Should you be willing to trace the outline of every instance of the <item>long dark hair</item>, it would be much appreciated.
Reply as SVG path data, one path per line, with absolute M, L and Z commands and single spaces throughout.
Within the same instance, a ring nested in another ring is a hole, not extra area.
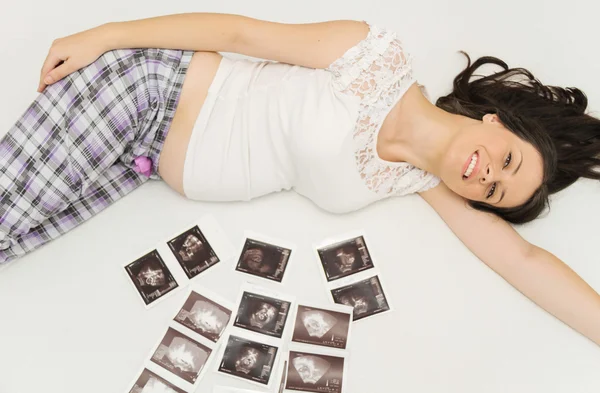
M 538 217 L 548 205 L 550 195 L 567 187 L 581 177 L 600 180 L 600 120 L 585 113 L 588 103 L 587 97 L 581 90 L 571 87 L 564 88 L 544 85 L 525 68 L 509 68 L 505 62 L 495 57 L 487 56 L 481 57 L 472 64 L 468 54 L 461 51 L 467 57 L 468 63 L 466 68 L 454 78 L 453 92 L 436 100 L 436 106 L 449 112 L 481 120 L 486 113 L 495 113 L 503 125 L 519 137 L 534 146 L 541 154 L 543 161 L 543 179 L 542 184 L 525 204 L 510 208 L 501 208 L 477 201 L 468 201 L 473 208 L 493 213 L 512 223 L 526 223 Z M 471 81 L 475 70 L 485 64 L 496 64 L 504 70 Z

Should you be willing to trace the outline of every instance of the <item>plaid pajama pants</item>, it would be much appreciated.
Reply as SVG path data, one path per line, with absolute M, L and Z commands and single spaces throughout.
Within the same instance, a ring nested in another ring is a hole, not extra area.
M 0 264 L 23 255 L 56 238 L 85 221 L 142 184 L 149 179 L 160 179 L 157 169 L 160 152 L 177 106 L 183 83 L 193 51 L 164 49 L 120 49 L 104 53 L 96 61 L 45 88 L 0 141 Z M 140 165 L 149 164 L 149 168 L 140 169 Z

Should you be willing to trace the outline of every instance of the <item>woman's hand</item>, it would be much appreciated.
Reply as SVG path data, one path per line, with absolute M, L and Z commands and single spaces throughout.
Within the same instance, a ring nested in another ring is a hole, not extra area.
M 70 74 L 90 64 L 110 48 L 107 43 L 109 41 L 107 25 L 102 25 L 97 27 L 54 40 L 41 70 L 39 85 L 37 91 L 41 93 L 47 85 L 52 84 Z

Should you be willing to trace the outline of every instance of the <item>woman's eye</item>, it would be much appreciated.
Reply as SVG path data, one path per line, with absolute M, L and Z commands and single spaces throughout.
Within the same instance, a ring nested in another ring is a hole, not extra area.
M 512 153 L 509 153 L 509 154 L 504 164 L 504 168 L 508 166 L 510 164 L 512 157 Z
M 487 195 L 487 199 L 488 199 L 494 195 L 496 187 L 496 183 L 493 183 L 491 188 Z

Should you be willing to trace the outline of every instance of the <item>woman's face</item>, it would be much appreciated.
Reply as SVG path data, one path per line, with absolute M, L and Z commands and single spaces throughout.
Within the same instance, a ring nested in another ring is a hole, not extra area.
M 502 125 L 496 114 L 486 114 L 483 118 L 483 122 L 476 122 L 462 129 L 454 138 L 443 160 L 440 176 L 442 180 L 451 190 L 467 199 L 486 203 L 493 206 L 506 208 L 520 205 L 527 201 L 542 183 L 543 173 L 542 159 L 538 151 L 530 144 L 522 140 Z

